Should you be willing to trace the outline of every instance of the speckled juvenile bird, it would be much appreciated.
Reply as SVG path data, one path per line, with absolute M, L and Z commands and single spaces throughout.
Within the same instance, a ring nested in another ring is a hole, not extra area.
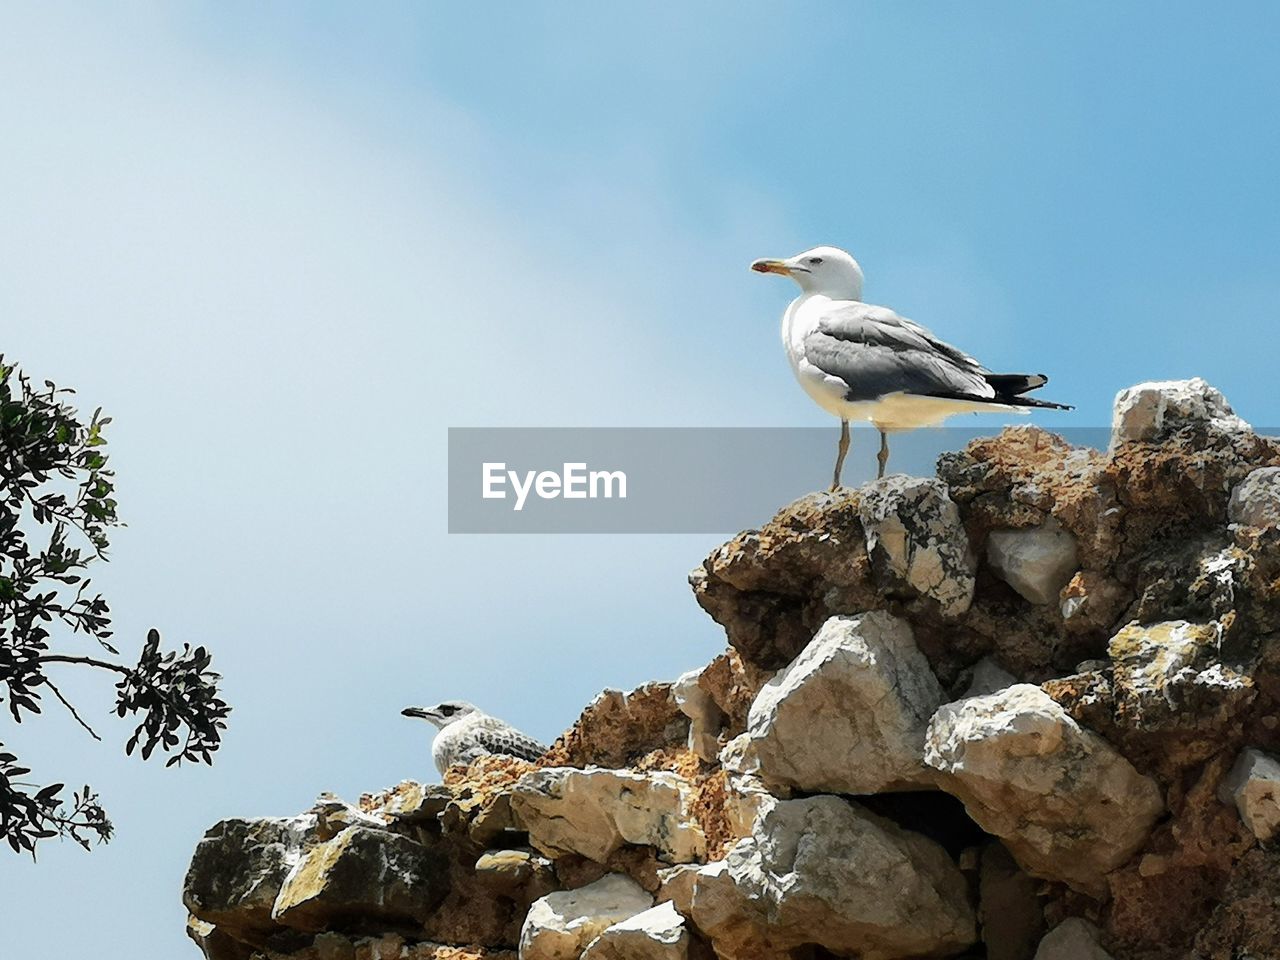
M 410 707 L 403 710 L 402 715 L 427 720 L 439 729 L 432 746 L 432 756 L 438 771 L 443 775 L 453 764 L 467 764 L 479 757 L 487 755 L 506 755 L 532 761 L 538 759 L 547 749 L 544 745 L 501 720 L 486 714 L 469 702 L 450 699 L 432 707 Z

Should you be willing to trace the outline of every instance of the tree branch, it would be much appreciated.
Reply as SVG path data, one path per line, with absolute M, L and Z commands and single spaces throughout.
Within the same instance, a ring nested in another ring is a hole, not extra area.
M 54 654 L 38 657 L 38 663 L 50 663 L 55 662 L 87 665 L 113 671 L 126 676 L 132 676 L 134 671 L 121 665 L 86 657 Z
M 52 691 L 56 697 L 69 711 L 75 720 L 96 740 L 101 743 L 102 739 L 93 729 L 78 713 L 73 705 L 67 700 L 56 686 L 46 676 L 44 685 Z

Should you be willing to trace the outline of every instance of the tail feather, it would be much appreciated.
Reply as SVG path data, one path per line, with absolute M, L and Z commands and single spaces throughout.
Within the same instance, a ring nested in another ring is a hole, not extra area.
M 998 397 L 1010 397 L 1019 396 L 1042 387 L 1048 383 L 1047 376 L 1040 374 L 1031 375 L 1025 374 L 984 374 L 984 378 L 995 390 Z
M 995 391 L 996 401 L 1005 405 L 1066 410 L 1074 409 L 1071 406 L 1024 396 L 1025 394 L 1038 389 L 1048 383 L 1048 377 L 1041 374 L 984 374 L 985 378 Z
M 1009 374 L 995 374 L 985 373 L 981 374 L 994 390 L 994 397 L 976 396 L 966 393 L 942 391 L 928 394 L 933 397 L 965 401 L 1004 407 L 1018 407 L 1072 410 L 1074 406 L 1022 396 L 1047 384 L 1048 379 L 1045 375 Z
M 1064 410 L 1073 410 L 1074 406 L 1029 397 L 1017 396 L 999 398 L 999 402 L 1009 406 L 1041 408 Z

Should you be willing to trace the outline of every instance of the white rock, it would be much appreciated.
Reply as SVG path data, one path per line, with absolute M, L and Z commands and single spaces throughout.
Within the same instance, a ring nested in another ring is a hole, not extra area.
M 1111 450 L 1126 442 L 1155 440 L 1165 433 L 1188 423 L 1201 422 L 1219 432 L 1244 432 L 1252 428 L 1235 414 L 1223 394 L 1200 378 L 1187 380 L 1146 382 L 1120 391 L 1115 399 L 1111 437 Z
M 552 858 L 573 852 L 601 862 L 625 844 L 653 845 L 662 859 L 676 864 L 703 858 L 706 847 L 705 835 L 690 808 L 693 790 L 685 779 L 668 772 L 641 773 L 592 767 L 584 769 L 557 767 L 531 771 L 520 778 L 511 790 L 511 811 L 528 832 L 531 845 Z
M 811 792 L 867 794 L 931 783 L 932 775 L 923 762 L 924 735 L 930 718 L 944 697 L 926 658 L 917 649 L 909 623 L 884 611 L 829 618 L 799 656 L 761 689 L 750 708 L 746 738 L 733 746 L 742 755 L 726 754 L 736 771 L 756 773 L 768 787 L 792 787 Z
M 672 694 L 679 709 L 689 720 L 688 748 L 701 759 L 708 762 L 714 762 L 720 749 L 718 736 L 724 723 L 724 714 L 707 691 L 698 682 L 703 672 L 699 669 L 682 674 L 672 685 Z
M 1075 538 L 1053 518 L 1034 528 L 992 530 L 987 539 L 987 557 L 995 572 L 1028 601 L 1037 604 L 1057 603 L 1061 589 L 1070 581 L 1078 566 L 1078 550 Z
M 1233 489 L 1228 510 L 1229 520 L 1233 523 L 1255 527 L 1280 527 L 1280 467 L 1266 467 L 1253 470 Z
M 350 826 L 325 843 L 316 845 L 294 866 L 282 884 L 272 908 L 271 918 L 281 925 L 306 932 L 321 932 L 345 917 L 358 915 L 394 926 L 421 924 L 448 893 L 448 867 L 443 854 L 402 835 L 363 826 Z
M 975 940 L 975 923 L 963 876 L 942 847 L 838 797 L 822 796 L 779 802 L 759 819 L 751 836 L 736 843 L 725 860 L 702 867 L 695 880 L 691 919 L 712 941 L 718 956 L 740 958 L 768 955 L 805 944 L 815 944 L 836 953 L 870 960 L 955 953 Z
M 578 960 L 584 948 L 610 926 L 648 909 L 653 905 L 653 898 L 630 878 L 620 874 L 611 874 L 576 890 L 553 892 L 535 901 L 530 908 L 521 931 L 518 952 L 520 960 Z
M 1246 748 L 1241 753 L 1219 788 L 1219 797 L 1226 803 L 1235 805 L 1243 822 L 1258 840 L 1265 842 L 1272 839 L 1280 826 L 1280 760 L 1255 748 Z
M 665 902 L 609 927 L 594 940 L 581 955 L 581 960 L 686 960 L 689 953 L 690 937 L 682 917 L 669 902 Z
M 971 606 L 975 587 L 976 561 L 958 511 L 943 482 L 935 478 L 915 478 L 897 475 L 875 481 L 863 487 L 859 507 L 859 517 L 864 529 L 867 549 L 874 566 L 885 565 L 888 573 L 922 594 L 936 599 L 944 616 L 962 616 Z
M 1099 945 L 1099 933 L 1094 925 L 1081 918 L 1069 918 L 1058 925 L 1042 939 L 1033 960 L 1112 960 L 1111 956 Z
M 1105 891 L 1105 875 L 1126 861 L 1139 848 L 1164 807 L 1157 783 L 1141 774 L 1101 737 L 1080 727 L 1061 706 L 1036 685 L 1017 684 L 997 693 L 946 704 L 934 716 L 927 735 L 925 759 L 943 775 L 938 785 L 963 801 L 970 816 L 986 831 L 1000 838 L 1025 870 L 1038 877 L 1062 881 L 1095 897 Z

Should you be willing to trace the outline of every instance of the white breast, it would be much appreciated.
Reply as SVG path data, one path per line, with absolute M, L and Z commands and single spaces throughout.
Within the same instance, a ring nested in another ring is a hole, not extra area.
M 469 732 L 476 718 L 472 716 L 467 716 L 443 729 L 436 736 L 432 745 L 432 758 L 439 772 L 442 776 L 452 764 L 459 762 L 470 738 Z
M 846 401 L 847 385 L 837 378 L 828 376 L 807 360 L 804 350 L 805 339 L 817 329 L 821 318 L 834 301 L 823 294 L 805 294 L 793 301 L 784 313 L 782 324 L 782 340 L 794 375 L 809 396 L 823 409 L 836 416 L 846 419 L 863 419 L 864 415 Z

